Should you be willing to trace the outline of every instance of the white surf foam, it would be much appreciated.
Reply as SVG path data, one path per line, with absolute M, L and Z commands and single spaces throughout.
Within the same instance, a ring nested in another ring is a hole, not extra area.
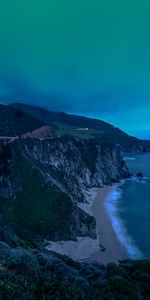
M 139 183 L 146 184 L 150 184 L 150 178 L 146 176 L 141 177 L 133 176 L 129 179 L 135 181 Z
M 144 257 L 143 255 L 136 245 L 135 241 L 132 238 L 128 233 L 126 228 L 123 222 L 119 216 L 119 210 L 118 206 L 122 193 L 120 187 L 122 185 L 126 182 L 125 181 L 124 179 L 122 182 L 118 184 L 114 184 L 111 191 L 108 196 L 106 200 L 106 208 L 110 217 L 114 231 L 115 231 L 118 238 L 121 243 L 126 249 L 129 255 L 132 259 L 140 259 Z
M 123 159 L 128 161 L 133 160 L 138 160 L 134 157 L 124 157 Z

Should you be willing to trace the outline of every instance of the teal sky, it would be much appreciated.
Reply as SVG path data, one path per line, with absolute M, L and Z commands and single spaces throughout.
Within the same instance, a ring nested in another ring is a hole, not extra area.
M 65 0 L 4 0 L 0 5 L 0 92 L 1 102 L 20 101 L 42 105 L 51 109 L 62 110 L 68 112 L 82 114 L 103 119 L 110 122 L 132 134 L 142 137 L 150 138 L 150 31 L 150 0 L 144 0 Z

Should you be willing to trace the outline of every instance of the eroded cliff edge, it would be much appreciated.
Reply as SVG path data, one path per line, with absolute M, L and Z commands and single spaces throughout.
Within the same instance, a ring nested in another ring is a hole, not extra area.
M 120 147 L 109 144 L 102 144 L 89 140 L 83 140 L 79 138 L 74 138 L 70 136 L 62 136 L 64 137 L 41 141 L 28 139 L 24 140 L 20 139 L 13 143 L 7 146 L 1 145 L 0 151 L 0 222 L 2 239 L 14 243 L 19 235 L 19 239 L 31 239 L 36 236 L 38 238 L 47 238 L 52 240 L 69 239 L 74 239 L 78 236 L 85 236 L 96 237 L 96 228 L 95 219 L 79 208 L 78 203 L 85 202 L 87 198 L 87 194 L 90 189 L 94 187 L 101 187 L 105 184 L 110 184 L 124 178 L 129 177 L 129 172 L 122 157 L 122 152 Z

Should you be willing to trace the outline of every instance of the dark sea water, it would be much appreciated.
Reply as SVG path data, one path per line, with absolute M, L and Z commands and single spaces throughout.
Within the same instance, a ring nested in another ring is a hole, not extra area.
M 133 176 L 131 179 L 123 181 L 121 185 L 115 185 L 112 194 L 107 203 L 108 207 L 113 223 L 114 228 L 123 244 L 125 245 L 132 258 L 150 258 L 150 153 L 146 153 L 148 154 L 135 155 L 125 158 L 127 164 Z M 141 180 L 135 176 L 140 170 L 143 174 L 143 178 Z

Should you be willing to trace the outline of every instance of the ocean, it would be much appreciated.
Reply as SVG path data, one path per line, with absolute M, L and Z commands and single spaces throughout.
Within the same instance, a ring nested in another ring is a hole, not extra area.
M 116 231 L 117 235 L 126 248 L 132 259 L 146 258 L 150 259 L 150 153 L 145 153 L 147 154 L 134 155 L 125 158 L 127 164 L 131 173 L 133 175 L 131 179 L 125 180 L 120 183 L 122 184 L 115 184 L 112 189 L 112 191 L 107 200 L 106 205 L 111 218 L 114 229 Z M 143 176 L 141 179 L 136 177 L 137 172 L 142 172 Z

